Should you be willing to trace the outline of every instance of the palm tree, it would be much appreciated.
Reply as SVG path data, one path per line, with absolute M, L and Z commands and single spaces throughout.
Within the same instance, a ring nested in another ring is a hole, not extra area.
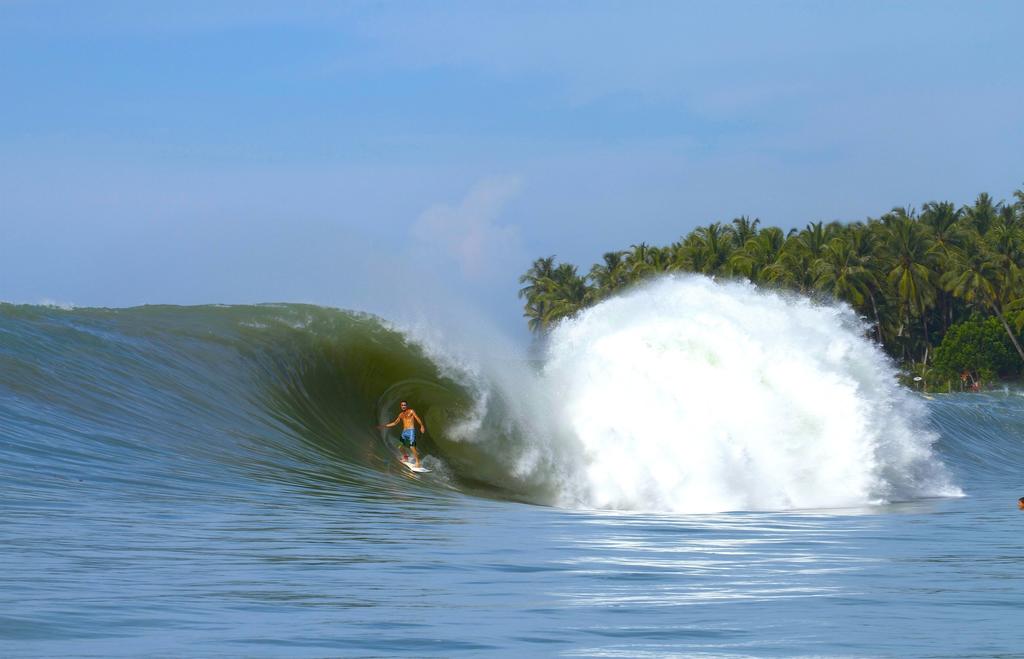
M 528 271 L 519 278 L 519 283 L 527 285 L 519 289 L 518 297 L 530 299 L 529 298 L 544 288 L 541 282 L 550 279 L 555 269 L 555 254 L 548 257 L 540 258 L 535 260 Z
M 1003 305 L 1014 282 L 1010 280 L 1011 275 L 1004 269 L 1000 256 L 996 254 L 981 240 L 970 240 L 954 253 L 943 279 L 944 285 L 955 295 L 969 302 L 991 309 L 1003 326 L 1020 357 L 1024 362 L 1024 351 L 1006 319 L 1003 310 Z
M 1018 189 L 1013 194 L 1017 201 L 1012 204 L 1006 204 L 1003 208 L 1003 220 L 1005 224 L 1014 226 L 1024 231 L 1024 190 Z
M 763 271 L 770 265 L 776 262 L 785 242 L 784 232 L 779 227 L 769 227 L 762 230 L 755 236 L 747 240 L 742 247 L 731 254 L 728 264 L 728 268 L 731 273 L 742 275 L 755 284 L 765 282 Z
M 957 247 L 964 238 L 964 232 L 960 223 L 962 212 L 955 209 L 953 202 L 927 202 L 923 207 L 919 220 L 922 225 L 928 227 L 933 244 L 933 248 L 945 256 L 950 249 Z
M 545 330 L 561 319 L 573 316 L 589 304 L 591 300 L 591 290 L 586 284 L 585 278 L 578 275 L 576 266 L 566 263 L 558 266 L 546 282 L 546 289 L 540 298 L 546 305 L 545 312 L 541 320 L 541 327 Z
M 625 252 L 616 251 L 614 252 L 606 252 L 603 256 L 603 263 L 593 265 L 587 277 L 594 287 L 594 293 L 595 299 L 604 299 L 622 288 L 628 284 L 627 264 L 624 258 Z
M 710 275 L 721 273 L 723 268 L 728 261 L 729 256 L 733 248 L 732 229 L 716 221 L 706 227 L 698 227 L 694 233 L 702 245 L 707 257 L 701 272 Z
M 993 255 L 1009 282 L 1014 283 L 1019 280 L 1021 269 L 1024 264 L 1024 248 L 1022 248 L 1022 230 L 1014 223 L 1006 223 L 1001 213 L 996 222 L 990 227 L 986 242 L 992 250 Z
M 961 220 L 962 212 L 957 210 L 952 202 L 927 202 L 923 207 L 919 220 L 921 224 L 927 228 L 934 259 L 939 271 L 945 270 L 944 265 L 950 257 L 951 250 L 956 249 L 968 235 Z M 942 322 L 943 334 L 947 330 L 952 320 L 951 316 L 953 307 L 950 293 L 939 287 L 937 294 L 939 305 L 939 312 Z
M 650 246 L 645 243 L 631 245 L 631 249 L 625 254 L 625 267 L 629 281 L 636 282 L 654 275 L 667 269 L 667 251 L 660 248 Z
M 999 211 L 998 205 L 994 204 L 989 194 L 984 192 L 979 194 L 973 206 L 962 209 L 963 216 L 967 225 L 974 228 L 983 238 L 987 233 L 995 221 Z
M 544 326 L 544 319 L 548 311 L 547 306 L 543 298 L 555 269 L 554 263 L 556 256 L 552 256 L 536 259 L 528 271 L 519 278 L 519 283 L 525 285 L 519 289 L 518 297 L 526 299 L 523 316 L 528 319 L 528 326 L 531 332 L 540 332 Z
M 696 229 L 687 236 L 681 245 L 676 244 L 670 269 L 694 272 L 710 275 L 723 274 L 733 247 L 733 233 L 732 228 L 717 222 Z
M 748 216 L 741 216 L 732 220 L 733 227 L 731 235 L 734 249 L 740 249 L 750 240 L 756 237 L 759 232 L 758 227 L 760 220 L 755 218 L 752 222 Z
M 835 235 L 840 228 L 839 224 L 834 222 L 827 225 L 820 221 L 815 223 L 810 223 L 802 230 L 796 234 L 796 246 L 800 249 L 805 250 L 811 261 L 819 258 L 826 245 Z
M 815 288 L 847 302 L 856 309 L 861 310 L 869 299 L 871 310 L 874 316 L 878 340 L 881 342 L 881 325 L 873 292 L 879 286 L 869 265 L 871 253 L 865 249 L 868 244 L 864 236 L 867 232 L 862 228 L 858 233 L 851 229 L 849 236 L 834 237 L 824 248 L 821 257 L 815 261 L 812 267 L 815 277 Z
M 931 246 L 928 241 L 927 233 L 921 224 L 907 215 L 897 214 L 887 219 L 886 238 L 883 249 L 888 268 L 887 281 L 893 286 L 899 302 L 903 320 L 909 324 L 910 319 L 916 315 L 920 316 L 926 346 L 929 342 L 926 312 L 936 293 L 936 276 L 932 268 Z M 923 360 L 927 361 L 927 349 Z
M 672 256 L 668 266 L 669 270 L 700 273 L 706 272 L 709 268 L 710 256 L 707 246 L 698 234 L 694 231 L 687 235 L 681 243 L 673 243 L 671 248 Z
M 798 232 L 791 231 L 782 246 L 775 261 L 765 267 L 762 272 L 764 281 L 790 288 L 805 294 L 812 290 L 815 278 L 812 268 L 815 258 Z
M 851 243 L 841 238 L 834 238 L 822 249 L 822 256 L 814 261 L 812 267 L 815 277 L 814 285 L 816 289 L 827 293 L 833 297 L 847 302 L 856 308 L 865 302 L 865 294 L 859 277 L 864 269 L 859 263 Z
M 1011 218 L 1008 222 L 1004 220 L 1004 213 L 1000 213 L 1000 217 L 990 229 L 986 242 L 998 273 L 997 281 L 999 293 L 998 299 L 1003 312 L 1009 310 L 1018 311 L 1024 308 L 1024 292 L 1021 285 L 1024 281 L 1024 230 L 1020 227 L 1015 218 Z M 1017 313 L 1015 319 L 1017 326 L 1024 324 L 1024 314 Z
M 845 237 L 849 241 L 859 266 L 865 269 L 860 279 L 864 286 L 864 291 L 868 298 L 875 319 L 877 336 L 878 341 L 884 346 L 883 333 L 883 326 L 884 314 L 880 312 L 879 301 L 884 294 L 884 277 L 880 275 L 880 266 L 881 260 L 878 255 L 878 234 L 870 225 L 859 222 L 855 222 L 849 226 L 845 233 Z

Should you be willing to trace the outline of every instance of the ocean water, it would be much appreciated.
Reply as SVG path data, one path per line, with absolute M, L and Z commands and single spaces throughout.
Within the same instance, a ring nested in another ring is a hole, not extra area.
M 923 394 L 898 387 L 892 365 L 863 336 L 863 326 L 848 310 L 694 278 L 670 279 L 599 306 L 555 331 L 541 360 L 488 359 L 459 341 L 352 312 L 298 305 L 77 309 L 0 305 L 0 656 L 665 656 L 1024 657 L 1022 529 L 1024 397 L 1012 390 L 978 394 Z M 416 408 L 429 429 L 420 442 L 430 474 L 411 474 L 397 463 L 397 437 L 373 426 L 393 419 L 403 398 Z

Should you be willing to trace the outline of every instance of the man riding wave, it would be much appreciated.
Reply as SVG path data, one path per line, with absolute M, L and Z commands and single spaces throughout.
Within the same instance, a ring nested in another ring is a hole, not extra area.
M 425 428 L 423 423 L 414 410 L 408 406 L 407 401 L 400 401 L 400 411 L 397 417 L 391 422 L 381 427 L 390 428 L 395 426 L 401 421 L 403 426 L 400 449 L 402 453 L 402 461 L 407 462 L 409 457 L 405 447 L 410 447 L 415 460 L 414 466 L 418 468 L 421 466 L 417 447 L 416 446 L 416 433 L 415 424 L 419 424 L 419 431 L 421 434 L 425 433 Z

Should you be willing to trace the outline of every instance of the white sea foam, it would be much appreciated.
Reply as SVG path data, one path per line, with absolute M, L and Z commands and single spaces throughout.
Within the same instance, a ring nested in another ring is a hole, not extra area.
M 553 330 L 540 385 L 556 403 L 554 435 L 545 439 L 569 449 L 551 453 L 576 457 L 560 474 L 558 503 L 571 506 L 631 510 L 695 512 L 843 507 L 930 496 L 960 495 L 930 447 L 937 437 L 926 429 L 924 405 L 897 384 L 893 365 L 864 335 L 864 326 L 849 308 L 761 291 L 746 283 L 718 283 L 700 276 L 667 278 L 598 305 Z

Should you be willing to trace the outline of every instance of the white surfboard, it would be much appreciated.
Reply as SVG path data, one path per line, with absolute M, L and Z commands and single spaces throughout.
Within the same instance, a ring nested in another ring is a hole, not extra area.
M 400 460 L 401 463 L 411 471 L 418 473 L 428 473 L 432 470 L 427 469 L 422 466 L 418 467 L 412 462 L 407 462 L 403 460 Z

